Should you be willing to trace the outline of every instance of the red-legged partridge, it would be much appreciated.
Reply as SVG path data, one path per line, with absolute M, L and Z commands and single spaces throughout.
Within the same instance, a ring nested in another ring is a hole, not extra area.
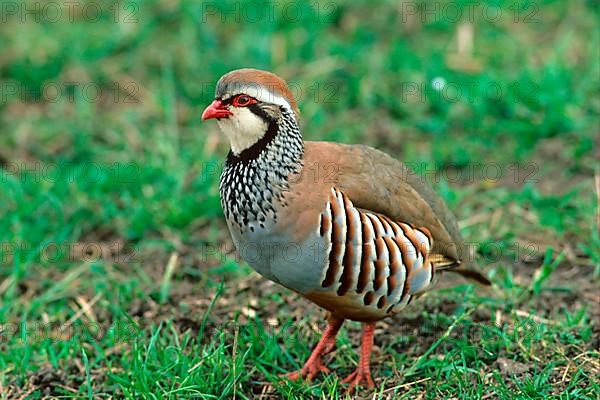
M 321 357 L 333 349 L 336 335 L 345 318 L 365 323 L 358 368 L 346 380 L 351 391 L 359 384 L 374 386 L 369 369 L 375 322 L 396 313 L 429 288 L 440 270 L 454 271 L 488 284 L 487 278 L 462 266 L 462 242 L 455 219 L 446 206 L 430 187 L 398 161 L 375 149 L 365 146 L 303 141 L 299 125 L 299 109 L 284 80 L 269 72 L 252 69 L 239 69 L 226 74 L 217 83 L 215 99 L 203 112 L 202 120 L 215 119 L 231 146 L 220 182 L 221 203 L 233 241 L 243 259 L 262 275 L 302 295 L 330 312 L 328 326 L 312 354 L 300 370 L 287 376 L 292 379 L 303 378 L 312 379 L 318 372 L 327 371 Z

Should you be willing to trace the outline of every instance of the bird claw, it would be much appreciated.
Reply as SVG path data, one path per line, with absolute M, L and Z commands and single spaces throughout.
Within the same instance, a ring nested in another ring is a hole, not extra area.
M 324 365 L 323 365 L 320 359 L 313 361 L 308 361 L 300 370 L 288 373 L 282 376 L 292 381 L 296 381 L 302 378 L 306 379 L 310 383 L 319 372 L 325 373 L 329 373 L 331 371 Z
M 343 384 L 349 384 L 349 385 L 346 391 L 348 394 L 353 393 L 358 386 L 364 381 L 369 389 L 374 389 L 375 385 L 369 370 L 365 370 L 361 368 L 357 368 L 356 370 L 342 381 Z

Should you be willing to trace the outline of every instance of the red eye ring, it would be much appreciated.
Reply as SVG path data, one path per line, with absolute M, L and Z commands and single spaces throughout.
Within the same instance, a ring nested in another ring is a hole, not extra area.
M 256 100 L 249 96 L 245 94 L 240 94 L 233 99 L 232 105 L 238 107 L 243 107 L 256 103 Z

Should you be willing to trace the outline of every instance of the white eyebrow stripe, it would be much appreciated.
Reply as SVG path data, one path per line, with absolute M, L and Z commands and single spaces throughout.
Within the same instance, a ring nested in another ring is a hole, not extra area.
M 243 93 L 248 95 L 258 100 L 263 102 L 276 104 L 284 107 L 293 113 L 293 109 L 286 99 L 272 92 L 263 86 L 259 85 L 235 85 L 235 92 L 234 96 L 238 94 Z

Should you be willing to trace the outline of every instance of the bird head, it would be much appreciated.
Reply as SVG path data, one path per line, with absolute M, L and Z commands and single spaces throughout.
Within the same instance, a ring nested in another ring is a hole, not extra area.
M 217 83 L 215 94 L 215 100 L 204 110 L 201 120 L 216 119 L 221 130 L 229 140 L 232 152 L 236 155 L 247 149 L 259 141 L 267 132 L 272 124 L 276 124 L 285 114 L 293 116 L 294 123 L 298 124 L 299 111 L 293 96 L 284 80 L 271 72 L 253 69 L 238 69 L 230 72 L 222 76 Z

